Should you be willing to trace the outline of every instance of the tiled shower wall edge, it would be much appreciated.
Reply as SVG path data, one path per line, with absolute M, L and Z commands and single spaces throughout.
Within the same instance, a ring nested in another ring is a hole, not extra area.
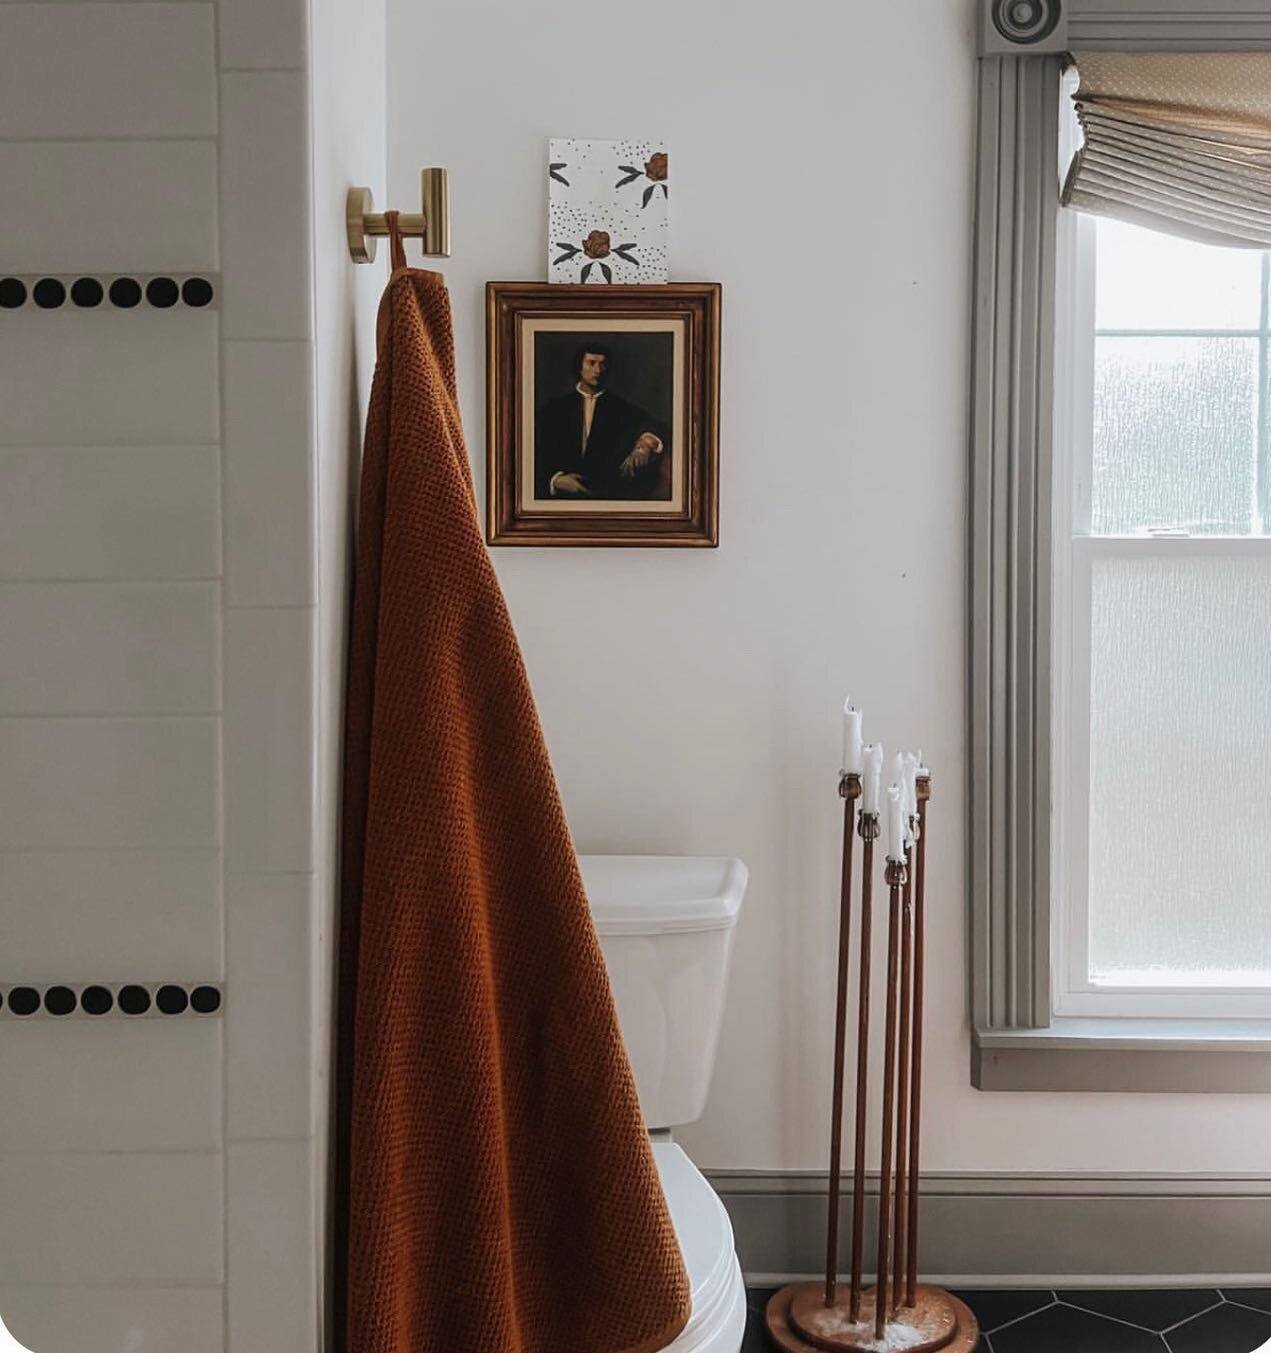
M 319 1198 L 311 1021 L 315 990 L 317 745 L 317 558 L 309 15 L 306 0 L 219 0 L 220 220 L 224 283 L 221 340 L 223 436 L 225 949 L 232 1000 L 227 1003 L 224 1066 L 224 1204 L 225 1335 L 228 1352 L 310 1353 L 319 1346 L 318 1228 Z
M 324 1169 L 315 1108 L 326 1069 L 314 1053 L 319 894 L 333 885 L 315 850 L 318 691 L 313 254 L 308 8 L 304 0 L 155 0 L 150 4 L 42 0 L 0 6 L 0 275 L 29 277 L 212 276 L 218 292 L 213 305 L 0 310 L 0 624 L 12 641 L 0 680 L 0 912 L 6 985 L 221 984 L 222 1011 L 199 1019 L 46 1018 L 3 1022 L 5 1090 L 0 1105 L 0 1314 L 30 1347 L 122 1353 L 141 1329 L 149 1347 L 311 1353 L 318 1345 L 318 1214 Z

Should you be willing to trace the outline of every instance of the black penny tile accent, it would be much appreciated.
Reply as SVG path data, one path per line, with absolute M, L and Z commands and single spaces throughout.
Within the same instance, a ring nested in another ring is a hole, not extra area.
M 122 308 L 134 308 L 140 303 L 142 296 L 142 288 L 135 278 L 121 277 L 115 279 L 111 284 L 109 290 L 110 301 L 114 306 Z
M 205 277 L 190 277 L 183 282 L 181 290 L 182 299 L 187 306 L 198 308 L 204 307 L 211 303 L 214 293 L 212 285 Z
M 1271 1288 L 1227 1288 L 1222 1291 L 1223 1297 L 1230 1302 L 1271 1313 Z
M 165 1015 L 177 1015 L 185 1012 L 189 1004 L 188 994 L 183 987 L 173 984 L 166 984 L 159 989 L 155 1002 L 159 1010 Z
M 145 987 L 138 985 L 126 985 L 120 989 L 118 996 L 118 1003 L 121 1010 L 128 1015 L 140 1015 L 145 1013 L 149 1010 L 151 1003 L 150 993 Z
M 39 993 L 35 988 L 24 986 L 11 988 L 9 995 L 9 1008 L 12 1013 L 21 1016 L 27 1016 L 35 1013 L 40 1008 L 40 998 Z
M 83 308 L 94 308 L 100 305 L 104 297 L 104 289 L 100 281 L 91 277 L 82 277 L 75 280 L 72 285 L 70 291 L 72 302 L 77 306 Z
M 1216 1289 L 1132 1289 L 1110 1290 L 1059 1290 L 1058 1297 L 1069 1304 L 1097 1313 L 1109 1316 L 1149 1330 L 1162 1331 L 1191 1318 L 1219 1302 L 1221 1298 Z
M 1170 1353 L 1249 1353 L 1262 1347 L 1271 1337 L 1271 1314 L 1231 1304 L 1222 1304 L 1170 1331 L 1165 1337 Z
M 221 1002 L 221 993 L 216 987 L 208 985 L 195 987 L 190 995 L 190 1006 L 196 1013 L 203 1014 L 215 1013 L 219 1009 Z
M 180 297 L 180 290 L 177 283 L 170 277 L 157 277 L 150 280 L 146 286 L 146 297 L 151 306 L 158 308 L 169 308 L 175 305 Z
M 1163 1344 L 1159 1335 L 1123 1324 L 1064 1304 L 1057 1304 L 992 1332 L 991 1337 L 994 1353 L 1159 1353 Z M 1206 1353 L 1218 1353 L 1211 1345 Z
M 81 994 L 80 1001 L 81 1008 L 88 1014 L 98 1016 L 108 1013 L 114 1004 L 114 997 L 110 990 L 104 986 L 93 985 L 85 988 Z
M 58 985 L 47 988 L 44 997 L 44 1006 L 48 1013 L 57 1016 L 65 1016 L 74 1012 L 77 1003 L 75 994 L 69 987 Z
M 66 298 L 66 289 L 63 283 L 55 278 L 43 278 L 35 283 L 31 293 L 36 305 L 45 309 L 55 309 L 61 306 Z
M 1051 1291 L 1040 1289 L 970 1289 L 954 1291 L 955 1295 L 971 1309 L 983 1330 L 990 1333 L 1001 1326 L 1042 1309 L 1054 1302 L 1055 1296 Z
M 43 310 L 63 309 L 69 296 L 74 308 L 91 310 L 100 307 L 106 298 L 115 308 L 132 309 L 141 305 L 143 299 L 153 308 L 164 310 L 182 305 L 194 309 L 206 308 L 214 303 L 218 279 L 216 275 L 173 276 L 165 275 L 147 276 L 9 276 L 0 278 L 0 309 L 19 310 L 30 302 Z
M 27 1017 L 41 1012 L 60 1018 L 78 1015 L 100 1017 L 116 1011 L 125 1016 L 165 1015 L 176 1016 L 187 1014 L 206 1017 L 217 1014 L 225 1003 L 220 983 L 194 983 L 190 987 L 177 983 L 165 983 L 155 990 L 148 984 L 130 983 L 117 988 L 101 984 L 76 985 L 52 984 L 47 987 L 16 985 L 0 992 L 0 1015 Z

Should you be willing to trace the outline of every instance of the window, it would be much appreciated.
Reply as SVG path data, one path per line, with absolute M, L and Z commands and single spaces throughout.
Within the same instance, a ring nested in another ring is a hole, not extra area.
M 1234 0 L 1219 17 L 1197 0 L 1138 11 L 1114 0 L 1067 0 L 1045 41 L 1004 47 L 989 31 L 993 0 L 983 0 L 975 214 L 975 284 L 971 437 L 970 832 L 971 1082 L 984 1090 L 1271 1092 L 1271 417 L 1267 262 L 1260 250 L 1215 247 L 1234 233 L 1270 248 L 1271 10 L 1254 0 Z M 1088 135 L 1076 171 L 1060 148 L 1067 53 L 1076 55 Z M 1151 226 L 1165 219 L 1208 234 L 1212 248 L 1063 211 L 1061 197 Z M 1090 60 L 1099 53 L 1152 56 L 1150 90 L 1117 88 L 1128 64 Z M 1199 129 L 1193 90 L 1222 109 Z M 1156 56 L 1200 52 L 1232 61 L 1156 61 Z M 1244 163 L 1235 176 L 1211 158 Z M 1254 89 L 1260 105 L 1249 115 L 1244 94 Z
M 1114 221 L 1064 212 L 1058 286 L 1073 298 L 1070 341 L 1057 350 L 1057 387 L 1068 399 L 1057 410 L 1054 469 L 1054 625 L 1052 993 L 1056 1015 L 1271 1016 L 1271 391 L 1268 387 L 1271 310 L 1271 252 L 1199 244 Z

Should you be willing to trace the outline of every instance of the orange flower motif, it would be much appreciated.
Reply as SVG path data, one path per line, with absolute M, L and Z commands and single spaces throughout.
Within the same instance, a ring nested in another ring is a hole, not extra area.
M 583 250 L 587 257 L 593 259 L 602 259 L 608 257 L 611 251 L 609 232 L 598 230 L 592 230 L 583 242 Z
M 667 179 L 668 169 L 668 155 L 664 152 L 655 152 L 646 163 L 644 167 L 645 176 L 654 182 L 663 182 Z

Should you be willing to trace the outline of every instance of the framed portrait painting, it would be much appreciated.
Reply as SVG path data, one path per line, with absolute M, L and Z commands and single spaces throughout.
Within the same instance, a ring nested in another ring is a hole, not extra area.
M 498 545 L 716 546 L 718 542 L 718 446 L 720 286 L 713 283 L 597 287 L 578 285 L 491 282 L 487 286 L 487 540 Z

